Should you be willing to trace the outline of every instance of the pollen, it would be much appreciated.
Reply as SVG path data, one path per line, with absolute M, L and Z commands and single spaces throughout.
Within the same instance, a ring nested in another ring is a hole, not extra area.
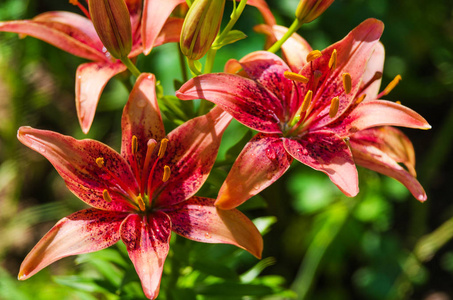
M 397 101 L 394 103 L 399 104 L 401 105 L 401 101 Z
M 366 95 L 367 94 L 363 94 L 356 100 L 356 104 L 359 104 L 365 99 Z
M 388 95 L 396 86 L 402 79 L 403 78 L 399 75 L 397 75 L 387 86 L 381 94 L 383 96 Z
M 103 197 L 106 202 L 111 202 L 112 200 L 111 195 L 110 197 L 109 193 L 107 189 L 104 189 L 103 192 Z
M 308 54 L 306 59 L 308 63 L 322 56 L 322 55 L 321 51 L 317 50 L 314 50 L 312 51 Z
M 300 112 L 306 112 L 312 100 L 313 93 L 310 89 L 306 94 L 303 101 Z
M 138 148 L 138 140 L 136 136 L 134 135 L 132 138 L 131 148 L 132 154 L 136 155 Z
M 352 79 L 350 74 L 349 73 L 345 73 L 342 75 L 343 79 L 343 84 L 346 94 L 349 94 L 351 92 L 352 86 Z
M 79 5 L 78 0 L 69 0 L 69 3 L 73 5 L 78 5 L 78 3 Z
M 161 142 L 160 147 L 158 153 L 158 157 L 161 158 L 165 155 L 165 153 L 167 146 L 169 140 L 166 138 L 162 139 Z
M 97 158 L 96 159 L 96 163 L 100 168 L 104 167 L 104 158 L 100 157 L 99 157 Z
M 138 203 L 139 208 L 141 211 L 145 211 L 146 207 L 143 199 L 141 196 L 138 196 L 136 199 L 137 205 Z
M 331 68 L 332 70 L 336 68 L 337 60 L 337 51 L 338 50 L 334 49 L 331 55 L 331 57 L 328 64 L 330 70 Z
M 284 77 L 291 80 L 300 82 L 304 83 L 306 83 L 310 80 L 304 76 L 293 72 L 287 71 L 284 72 Z
M 167 165 L 164 166 L 164 171 L 162 181 L 164 182 L 168 181 L 169 178 L 171 174 L 171 170 L 169 166 Z
M 334 118 L 338 111 L 339 107 L 339 96 L 335 97 L 331 100 L 331 104 L 330 108 L 329 113 L 330 118 Z

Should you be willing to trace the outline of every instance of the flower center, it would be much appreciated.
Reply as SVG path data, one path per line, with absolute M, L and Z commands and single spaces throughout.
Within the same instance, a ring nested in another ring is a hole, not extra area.
M 147 147 L 145 156 L 140 159 L 137 136 L 133 136 L 131 143 L 131 167 L 139 186 L 140 193 L 137 195 L 113 172 L 106 167 L 105 164 L 104 158 L 100 157 L 96 158 L 96 163 L 108 176 L 108 181 L 114 185 L 103 191 L 103 197 L 105 201 L 109 202 L 113 201 L 108 191 L 116 192 L 121 195 L 140 212 L 144 212 L 151 209 L 153 205 L 152 201 L 154 192 L 158 189 L 162 182 L 166 182 L 170 178 L 171 172 L 169 165 L 164 166 L 161 182 L 153 182 L 154 174 L 159 160 L 162 159 L 165 154 L 167 146 L 169 140 L 166 138 L 162 139 L 157 152 L 156 150 L 158 142 L 153 139 L 148 140 L 146 147 Z

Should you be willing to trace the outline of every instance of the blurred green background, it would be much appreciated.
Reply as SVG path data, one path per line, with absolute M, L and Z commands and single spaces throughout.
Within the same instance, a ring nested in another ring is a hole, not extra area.
M 381 40 L 386 49 L 386 60 L 383 77 L 384 86 L 400 73 L 404 80 L 385 98 L 400 102 L 422 114 L 434 128 L 428 131 L 402 129 L 413 141 L 416 152 L 418 177 L 428 194 L 428 202 L 421 204 L 397 181 L 360 168 L 360 194 L 354 198 L 347 198 L 323 175 L 297 163 L 277 182 L 242 208 L 250 217 L 274 216 L 278 222 L 272 225 L 265 236 L 264 262 L 261 266 L 264 278 L 280 278 L 278 283 L 261 281 L 263 285 L 277 285 L 295 292 L 270 296 L 265 293 L 223 296 L 227 299 L 368 299 L 453 299 L 453 151 L 453 0 L 423 0 L 338 0 L 317 20 L 298 31 L 316 49 L 321 49 L 340 39 L 366 18 L 378 18 L 387 25 Z M 20 144 L 16 138 L 17 128 L 24 125 L 53 130 L 79 138 L 84 138 L 77 121 L 74 103 L 74 81 L 76 68 L 83 60 L 33 38 L 18 39 L 16 34 L 0 33 L 0 299 L 116 299 L 105 290 L 73 282 L 66 277 L 81 273 L 88 278 L 105 278 L 108 272 L 91 267 L 97 256 L 79 257 L 77 262 L 69 258 L 53 264 L 25 282 L 19 282 L 15 278 L 22 260 L 44 233 L 59 219 L 83 207 L 83 203 L 72 195 L 52 167 L 44 158 Z M 118 80 L 111 80 L 102 96 L 89 136 L 119 149 L 121 111 L 129 93 Z M 155 49 L 149 57 L 138 57 L 140 70 L 156 73 L 166 96 L 174 92 L 173 79 L 181 80 L 176 44 L 169 44 Z M 220 71 L 228 58 L 239 58 L 249 52 L 262 49 L 264 38 L 253 32 L 252 27 L 262 21 L 255 8 L 247 7 L 237 27 L 248 35 L 246 39 L 219 51 L 214 71 Z M 28 19 L 42 12 L 56 10 L 78 10 L 66 1 L 52 0 L 38 1 L 16 0 L 0 0 L 0 20 Z M 280 25 L 290 26 L 298 0 L 268 0 L 269 4 Z M 234 122 L 222 141 L 221 160 L 231 163 L 231 152 L 226 151 L 250 131 Z M 214 197 L 228 170 L 219 163 L 202 195 Z M 209 295 L 209 290 L 197 288 L 203 299 L 224 299 Z M 245 272 L 240 264 L 233 269 Z M 227 15 L 232 5 L 227 3 Z M 168 121 L 168 131 L 174 124 Z

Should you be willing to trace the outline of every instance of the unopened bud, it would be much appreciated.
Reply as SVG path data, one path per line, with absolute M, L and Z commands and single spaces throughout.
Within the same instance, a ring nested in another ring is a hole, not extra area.
M 127 57 L 131 50 L 132 46 L 132 37 L 130 15 L 124 0 L 89 0 L 89 8 L 90 14 L 93 24 L 100 39 L 107 50 L 112 56 L 119 59 Z
M 334 0 L 300 0 L 298 7 L 297 7 L 295 15 L 298 20 L 303 23 L 307 23 L 311 22 L 317 18 L 332 4 Z
M 215 39 L 220 28 L 225 4 L 225 0 L 195 0 L 187 13 L 181 32 L 180 44 L 182 53 L 190 59 L 193 60 L 197 60 L 203 57 L 210 48 Z

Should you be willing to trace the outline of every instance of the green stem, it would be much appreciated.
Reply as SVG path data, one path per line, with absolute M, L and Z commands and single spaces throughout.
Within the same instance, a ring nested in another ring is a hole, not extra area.
M 217 52 L 218 51 L 211 48 L 208 52 L 207 54 L 205 66 L 204 71 L 203 73 L 206 74 L 213 72 L 212 71 L 215 58 Z
M 196 61 L 189 59 L 188 60 L 188 64 L 189 68 L 194 75 L 199 76 L 197 75 L 202 75 L 202 73 L 200 69 L 198 68 L 197 67 L 195 64 Z
M 178 43 L 177 43 L 179 58 L 180 65 L 181 69 L 182 77 L 183 81 L 186 82 L 189 80 L 188 77 L 186 70 L 186 64 L 185 57 L 182 52 L 180 48 L 180 44 Z
M 222 32 L 216 39 L 215 43 L 216 45 L 221 43 L 231 30 L 239 18 L 243 11 L 246 5 L 247 1 L 248 0 L 241 0 L 237 8 L 233 10 L 232 14 L 231 14 L 229 23 L 227 25 Z
M 278 51 L 286 40 L 304 24 L 297 19 L 296 18 L 288 30 L 281 39 L 274 43 L 267 51 L 274 53 Z
M 130 72 L 137 78 L 139 77 L 141 73 L 136 66 L 132 62 L 128 57 L 123 57 L 125 58 L 121 58 L 121 62 L 122 61 L 124 65 L 126 65 Z

